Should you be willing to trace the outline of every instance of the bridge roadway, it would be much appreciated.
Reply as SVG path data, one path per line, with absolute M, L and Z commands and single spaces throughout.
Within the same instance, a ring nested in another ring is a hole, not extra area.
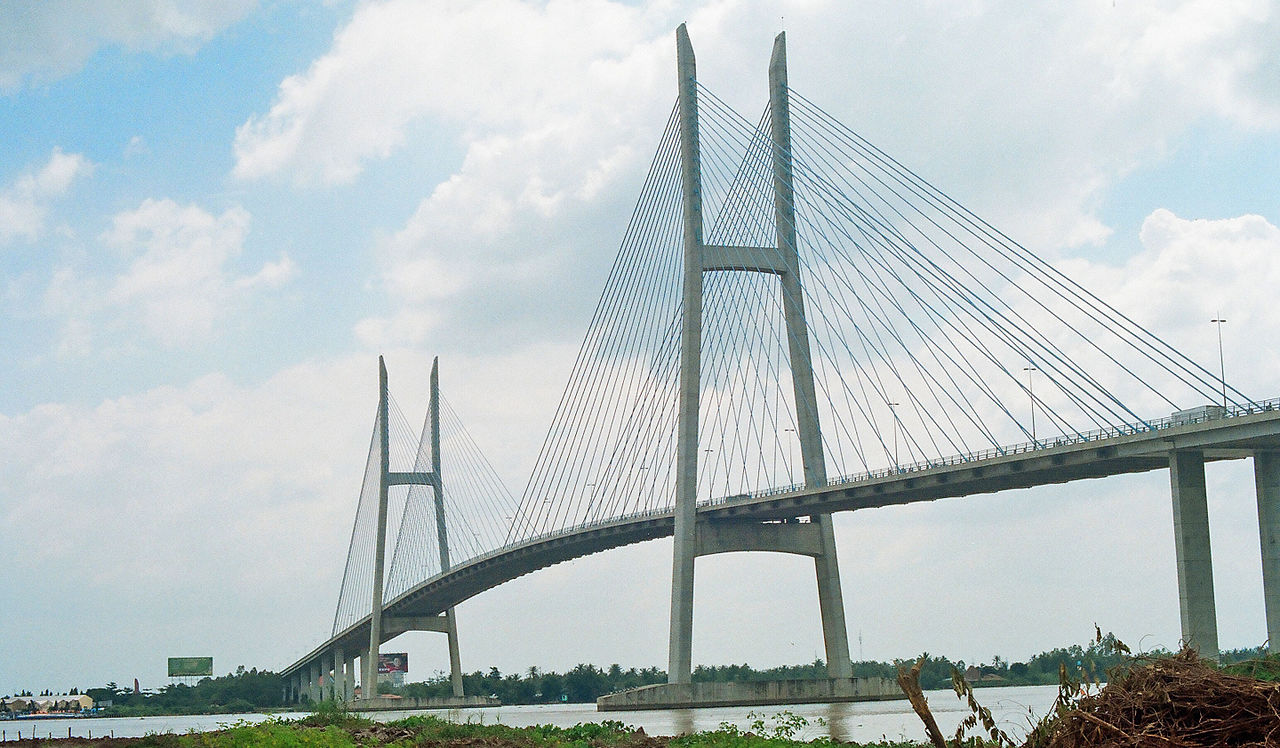
M 935 500 L 1169 468 L 1173 452 L 1201 452 L 1206 462 L 1250 457 L 1257 452 L 1280 452 L 1280 401 L 1268 401 L 1253 408 L 1231 408 L 1226 416 L 1197 420 L 1165 419 L 1119 430 L 1043 440 L 1018 446 L 833 480 L 826 486 L 811 488 L 797 486 L 715 500 L 698 506 L 698 522 L 779 521 L 819 514 Z M 404 632 L 413 621 L 435 616 L 480 593 L 524 575 L 561 562 L 615 548 L 671 535 L 674 527 L 673 511 L 667 510 L 586 524 L 513 544 L 455 565 L 449 572 L 426 580 L 384 604 L 384 642 Z M 322 658 L 331 662 L 334 649 L 356 654 L 369 645 L 369 615 L 281 671 L 289 677 Z

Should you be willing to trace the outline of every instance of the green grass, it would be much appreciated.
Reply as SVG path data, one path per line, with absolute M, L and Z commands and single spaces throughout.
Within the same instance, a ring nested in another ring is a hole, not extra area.
M 803 718 L 785 711 L 770 717 L 751 715 L 756 719 L 747 731 L 726 723 L 718 729 L 670 739 L 653 737 L 611 720 L 564 728 L 548 725 L 521 728 L 472 722 L 453 722 L 433 716 L 415 716 L 385 724 L 332 707 L 327 707 L 299 720 L 270 719 L 256 724 L 241 722 L 216 732 L 150 735 L 132 745 L 162 748 L 218 748 L 240 746 L 267 748 L 303 746 L 319 748 L 357 748 L 429 746 L 436 748 L 784 748 L 848 746 L 852 748 L 923 748 L 925 744 L 912 742 L 835 743 L 826 737 L 804 742 L 795 738 L 810 724 Z
M 1222 666 L 1220 670 L 1231 674 L 1249 677 L 1259 680 L 1273 682 L 1280 682 L 1280 654 L 1269 654 L 1260 658 L 1246 660 Z

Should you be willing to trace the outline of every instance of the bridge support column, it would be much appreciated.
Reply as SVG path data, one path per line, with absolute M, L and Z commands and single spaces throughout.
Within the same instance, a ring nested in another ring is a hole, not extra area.
M 1211 556 L 1203 453 L 1198 451 L 1178 451 L 1171 454 L 1170 465 L 1182 639 L 1184 644 L 1197 650 L 1202 657 L 1216 660 L 1218 656 L 1218 642 Z
M 1258 452 L 1254 456 L 1255 480 L 1258 508 L 1264 599 L 1270 653 L 1280 653 L 1280 452 Z
M 820 526 L 822 555 L 815 558 L 819 603 L 823 629 L 825 651 L 827 656 L 828 676 L 834 678 L 853 678 L 853 671 L 849 648 L 843 601 L 831 515 L 819 515 L 811 519 Z
M 309 679 L 308 692 L 309 700 L 313 703 L 319 702 L 322 698 L 320 688 L 320 664 L 316 661 L 312 661 L 308 666 Z
M 345 660 L 344 697 L 344 701 L 349 703 L 355 700 L 355 695 L 354 690 L 357 678 L 356 657 L 352 656 Z
M 447 629 L 446 631 L 448 643 L 452 691 L 455 698 L 462 698 L 464 693 L 456 619 L 453 607 L 445 612 Z
M 339 647 L 335 647 L 333 655 L 333 699 L 338 702 L 345 702 L 347 687 L 346 683 L 347 675 L 344 669 L 345 659 L 343 650 Z

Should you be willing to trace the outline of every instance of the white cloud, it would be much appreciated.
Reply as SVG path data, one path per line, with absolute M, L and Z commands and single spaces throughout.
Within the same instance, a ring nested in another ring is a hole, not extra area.
M 1273 3 L 1255 0 L 1222 3 L 1192 0 L 1151 3 L 1094 3 L 1052 6 L 986 1 L 962 5 L 874 3 L 861 6 L 861 12 L 830 13 L 830 6 L 787 13 L 794 87 L 1014 237 L 1040 251 L 1103 243 L 1110 232 L 1096 214 L 1114 184 L 1137 167 L 1164 159 L 1189 129 L 1211 119 L 1241 127 L 1273 129 L 1280 127 L 1280 91 L 1269 77 L 1280 20 Z M 859 40 L 852 44 L 835 42 L 841 37 Z
M 385 158 L 402 143 L 407 125 L 426 116 L 438 120 L 437 131 L 464 129 L 475 139 L 489 133 L 514 130 L 528 136 L 540 131 L 545 135 L 571 128 L 570 135 L 584 134 L 583 124 L 600 124 L 593 114 L 589 122 L 575 121 L 585 112 L 582 103 L 595 97 L 607 118 L 623 124 L 629 115 L 643 110 L 657 71 L 646 35 L 650 27 L 644 10 L 602 0 L 555 0 L 541 5 L 511 0 L 430 3 L 394 0 L 362 5 L 347 26 L 337 33 L 332 49 L 305 72 L 285 79 L 269 112 L 246 121 L 237 131 L 235 176 L 249 180 L 284 171 L 300 181 L 347 182 L 357 177 L 366 161 Z M 476 147 L 499 147 L 497 142 Z
M 266 264 L 255 274 L 237 277 L 229 267 L 242 252 L 251 217 L 243 208 L 234 207 L 216 216 L 195 205 L 182 206 L 171 200 L 147 199 L 136 209 L 115 215 L 111 227 L 99 239 L 128 265 L 112 278 L 84 277 L 73 267 L 56 271 L 44 298 L 47 310 L 67 319 L 63 352 L 87 351 L 86 330 L 141 329 L 168 347 L 188 345 L 211 334 L 218 319 L 246 292 L 260 288 L 276 288 L 290 280 L 297 268 L 287 255 Z
M 793 86 L 919 170 L 1037 250 L 1103 243 L 1113 234 L 1097 210 L 1118 177 L 1163 155 L 1190 128 L 1210 117 L 1243 128 L 1276 128 L 1275 11 L 1262 2 L 1101 3 L 1056 9 L 1022 3 L 762 2 L 723 0 L 641 6 L 591 0 L 361 3 L 326 55 L 281 84 L 274 103 L 237 131 L 235 176 L 246 181 L 276 176 L 304 184 L 349 184 L 380 159 L 449 148 L 412 142 L 424 133 L 460 146 L 459 166 L 375 247 L 381 272 L 371 295 L 388 295 L 355 329 L 363 343 L 441 351 L 446 393 L 513 488 L 527 475 L 619 236 L 674 92 L 672 25 L 687 16 L 704 82 L 748 115 L 763 105 L 764 66 L 778 15 L 787 15 Z M 204 632 L 253 663 L 282 666 L 279 640 L 305 651 L 332 610 L 373 403 L 371 364 L 363 358 L 295 366 L 260 385 L 240 386 L 219 375 L 84 407 L 54 403 L 0 419 L 0 508 L 5 546 L 75 577 L 92 573 L 103 619 L 132 621 L 158 636 Z M 1164 475 L 842 516 L 838 526 L 851 626 L 867 631 L 867 656 L 898 656 L 923 649 L 968 657 L 1026 653 L 1078 636 L 1095 619 L 1133 642 L 1148 632 L 1169 647 L 1176 643 L 1177 609 Z M 247 295 L 278 287 L 299 273 L 290 257 L 240 268 L 251 223 L 247 212 L 151 200 L 118 216 L 102 238 L 120 266 L 105 273 L 72 263 L 54 273 L 45 304 L 65 321 L 59 343 L 63 355 L 83 355 L 121 335 L 187 346 L 209 335 Z M 1240 341 L 1275 340 L 1276 226 L 1256 216 L 1195 222 L 1158 210 L 1145 222 L 1140 255 L 1119 263 L 1067 261 L 1068 272 L 1201 361 L 1216 361 L 1210 314 L 1227 316 L 1227 374 L 1250 394 L 1267 397 L 1280 352 L 1247 353 Z M 465 662 L 511 669 L 635 657 L 640 665 L 663 661 L 669 547 L 659 542 L 541 572 L 468 603 L 462 611 Z M 820 648 L 810 571 L 760 558 L 725 557 L 700 566 L 698 661 L 797 662 Z M 1261 629 L 1253 541 L 1214 535 L 1225 643 L 1256 643 Z M 708 622 L 753 616 L 741 569 L 776 596 L 796 643 L 756 621 L 742 637 L 717 637 Z M 74 674 L 113 674 L 159 642 L 140 636 Z M 393 382 L 414 380 L 418 391 L 401 402 L 423 402 L 425 360 L 391 352 Z M 1234 477 L 1212 488 L 1215 534 L 1222 511 L 1235 511 L 1252 488 Z M 18 531 L 49 511 L 70 519 L 59 537 L 34 540 Z M 159 605 L 152 585 L 133 593 L 138 578 L 196 589 L 178 605 Z M 622 605 L 600 580 L 643 569 Z M 555 610 L 596 623 L 582 642 L 555 639 L 571 622 Z M 51 606 L 91 594 L 79 583 L 41 591 Z M 516 630 L 512 610 L 538 612 L 539 639 Z M 954 611 L 988 612 L 976 628 L 944 626 Z M 173 625 L 168 612 L 216 612 Z M 640 628 L 638 649 L 615 634 Z M 246 608 L 261 632 L 243 635 Z M 1028 614 L 1049 621 L 1028 629 Z M 434 640 L 430 662 L 444 661 Z
M 129 51 L 151 51 L 165 53 L 191 52 L 224 28 L 244 17 L 256 4 L 256 0 L 232 0 L 228 2 L 204 3 L 191 0 L 137 0 L 126 3 L 100 3 L 89 0 L 45 0 L 41 2 L 17 2 L 0 4 L 0 92 L 15 90 L 25 85 L 40 84 L 75 72 L 100 47 L 117 45 Z
M 1172 106 L 1192 110 L 1205 110 L 1248 127 L 1273 128 L 1280 126 L 1280 105 L 1274 80 L 1266 80 L 1275 72 L 1274 35 L 1277 19 L 1275 5 L 1261 0 L 1234 0 L 1230 2 L 1194 1 L 1153 6 L 1135 5 L 1124 7 L 1120 28 L 1108 29 L 1098 25 L 1090 47 L 1104 54 L 1109 51 L 1125 62 L 1116 65 L 1111 88 L 1121 95 L 1140 95 L 1145 88 L 1167 91 Z
M 123 155 L 126 159 L 149 153 L 149 148 L 145 138 L 140 135 L 133 135 L 130 139 L 123 151 Z
M 1068 276 L 1082 280 L 1093 291 L 1203 365 L 1215 378 L 1218 374 L 1216 334 L 1209 320 L 1221 315 L 1229 321 L 1223 330 L 1228 382 L 1254 398 L 1278 397 L 1273 374 L 1280 365 L 1280 353 L 1269 346 L 1252 347 L 1246 341 L 1267 340 L 1280 333 L 1273 308 L 1274 289 L 1280 285 L 1280 229 L 1261 216 L 1249 215 L 1224 219 L 1183 219 L 1165 209 L 1157 209 L 1144 220 L 1139 237 L 1144 249 L 1118 266 L 1077 260 L 1062 264 Z
M 81 154 L 66 154 L 59 148 L 54 148 L 48 162 L 40 169 L 25 173 L 7 187 L 0 191 L 0 246 L 16 238 L 21 238 L 31 241 L 38 239 L 44 230 L 50 203 L 66 194 L 75 181 L 92 173 L 94 165 Z
M 1042 255 L 1106 241 L 1113 231 L 1097 214 L 1114 184 L 1138 166 L 1162 158 L 1185 131 L 1206 118 L 1222 118 L 1242 127 L 1280 128 L 1280 91 L 1267 74 L 1280 16 L 1260 0 L 1214 3 L 1197 0 L 1118 8 L 1102 4 L 1056 8 L 993 1 L 959 5 L 813 2 L 782 4 L 737 0 L 630 5 L 602 0 L 444 2 L 430 4 L 391 0 L 361 5 L 325 55 L 282 83 L 270 110 L 247 120 L 237 131 L 235 176 L 248 180 L 280 175 L 302 184 L 351 182 L 370 164 L 401 151 L 441 153 L 463 148 L 460 166 L 424 199 L 402 229 L 377 245 L 391 311 L 358 323 L 357 334 L 370 345 L 414 341 L 469 320 L 488 326 L 492 313 L 458 317 L 455 310 L 504 297 L 534 304 L 568 278 L 608 262 L 674 91 L 672 26 L 688 17 L 702 81 L 750 117 L 764 104 L 767 52 L 779 14 L 787 18 L 793 86 Z M 408 142 L 410 132 L 433 143 Z
M 76 670 L 44 677 L 106 680 L 135 665 L 133 652 L 201 645 L 223 660 L 279 668 L 324 637 L 332 614 L 376 399 L 373 357 L 361 355 L 292 366 L 257 385 L 240 385 L 216 374 L 88 406 L 48 404 L 0 420 L 0 538 L 18 565 L 0 588 L 37 571 L 50 581 L 41 591 L 50 605 L 90 602 L 102 618 L 138 621 L 110 651 L 95 650 L 73 664 Z M 868 657 L 903 656 L 926 649 L 977 661 L 996 653 L 1015 658 L 1087 636 L 1094 620 L 1133 644 L 1176 646 L 1178 619 L 1167 477 L 1155 474 L 840 515 L 837 526 L 851 636 L 864 633 Z M 664 661 L 670 545 L 659 541 L 541 571 L 467 602 L 459 609 L 466 667 L 570 667 L 578 662 L 652 664 Z M 1159 210 L 1146 221 L 1143 253 L 1121 267 L 1079 260 L 1069 269 L 1161 332 L 1196 334 L 1213 345 L 1201 306 L 1221 301 L 1239 341 L 1280 338 L 1270 296 L 1280 229 L 1256 217 L 1190 221 Z M 811 567 L 800 561 L 736 554 L 699 561 L 695 661 L 770 664 L 803 661 L 822 649 Z M 575 345 L 529 345 L 515 353 L 444 354 L 442 389 L 481 447 L 515 491 L 527 475 L 573 358 Z M 1210 499 L 1222 640 L 1227 647 L 1255 643 L 1264 635 L 1256 547 L 1248 537 L 1255 519 L 1246 465 L 1210 469 Z M 423 410 L 429 357 L 414 349 L 387 352 L 393 393 L 413 421 Z M 1144 303 L 1187 295 L 1226 261 L 1231 295 L 1193 303 L 1179 316 Z M 438 637 L 399 641 L 428 672 L 447 661 Z M 46 624 L 23 633 L 40 652 L 74 638 L 80 626 Z M 196 212 L 201 235 L 238 231 L 235 211 L 218 218 Z M 1258 388 L 1280 364 L 1276 353 L 1250 354 Z M 557 609 L 594 623 L 582 638 L 562 642 L 554 634 L 572 625 Z M 117 228 L 133 245 L 155 222 L 125 215 Z M 619 573 L 636 577 L 621 603 L 602 580 Z M 947 611 L 984 610 L 981 626 L 952 625 Z M 719 637 L 716 620 L 744 620 L 740 637 Z M 758 621 L 759 586 L 780 615 Z M 522 633 L 510 611 L 536 613 L 537 625 Z M 26 529 L 53 515 L 59 532 L 34 535 Z M 245 636 L 244 610 L 253 610 L 253 636 Z M 1228 363 L 1245 349 L 1228 338 Z
M 237 662 L 265 662 L 281 655 L 269 650 L 295 624 L 314 634 L 325 631 L 342 566 L 332 560 L 333 548 L 346 548 L 353 493 L 357 491 L 372 422 L 376 380 L 364 358 L 305 363 L 285 370 L 256 385 L 241 385 L 215 374 L 88 406 L 47 404 L 15 416 L 0 415 L 0 444 L 10 455 L 0 467 L 0 537 L 21 573 L 10 579 L 39 579 L 52 596 L 69 595 L 103 619 L 135 621 L 114 635 L 114 644 L 40 676 L 73 683 L 88 676 L 106 680 L 122 666 L 142 668 L 144 677 L 159 678 L 163 672 L 143 662 L 120 662 L 112 652 L 122 647 L 175 651 L 198 644 L 215 652 L 228 670 Z M 233 599 L 262 611 L 281 610 L 302 602 L 315 613 L 312 626 L 282 615 L 254 643 L 242 640 Z M 84 628 L 65 617 L 32 631 L 17 631 L 8 615 L 0 624 L 6 635 L 34 638 L 46 652 Z M 19 599 L 10 582 L 0 583 L 0 598 Z M 333 398 L 334 392 L 365 392 L 366 397 Z M 36 534 L 19 528 L 46 527 Z M 294 539 L 309 538 L 297 548 Z
M 259 272 L 252 276 L 236 279 L 234 283 L 236 288 L 252 288 L 256 287 L 277 288 L 289 282 L 297 273 L 297 265 L 285 254 L 279 261 L 272 263 L 266 263 Z
M 14 415 L 0 414 L 0 448 L 8 455 L 0 466 L 0 541 L 9 552 L 11 572 L 0 584 L 0 599 L 19 599 L 16 587 L 40 577 L 45 602 L 74 600 L 104 619 L 133 621 L 110 648 L 99 648 L 72 662 L 44 663 L 41 679 L 104 682 L 124 667 L 145 680 L 162 678 L 163 659 L 141 660 L 128 653 L 197 647 L 214 654 L 228 671 L 236 661 L 279 669 L 329 631 L 378 400 L 375 358 L 364 354 L 311 361 L 289 367 L 257 383 L 243 384 L 216 373 L 86 405 L 48 403 Z M 545 364 L 572 353 L 539 346 L 514 357 L 481 360 L 457 356 L 441 362 L 444 393 L 492 458 L 510 452 L 516 456 L 496 461 L 506 477 L 525 470 L 565 372 Z M 413 422 L 423 413 L 430 359 L 417 352 L 394 351 L 387 354 L 393 393 Z M 33 643 L 31 651 L 49 651 L 83 632 L 77 619 L 64 616 L 25 631 L 14 617 L 0 617 L 0 636 Z M 245 636 L 243 610 L 256 610 L 255 635 Z M 31 532 L 57 517 L 56 531 Z

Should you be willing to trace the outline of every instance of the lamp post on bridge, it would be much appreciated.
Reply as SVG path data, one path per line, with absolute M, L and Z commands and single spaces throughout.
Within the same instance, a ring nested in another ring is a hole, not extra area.
M 708 484 L 708 501 L 713 500 L 714 484 L 714 476 L 709 471 L 707 480 Z M 706 456 L 709 469 L 710 454 L 716 450 L 709 448 L 705 448 L 703 451 Z
M 795 462 L 794 457 L 794 444 L 793 439 L 796 434 L 796 428 L 785 428 L 783 433 L 790 433 L 791 436 L 788 437 L 788 459 L 787 463 L 788 471 L 788 479 L 791 483 L 795 483 L 793 470 L 793 466 Z
M 1028 386 L 1028 391 L 1030 399 L 1031 433 L 1033 444 L 1037 443 L 1035 419 L 1036 402 L 1034 397 L 1033 386 L 1033 379 L 1034 373 L 1038 370 L 1034 365 L 1030 364 L 1021 370 L 1027 372 Z
M 891 411 L 891 417 L 893 432 L 893 459 L 894 473 L 898 472 L 899 466 L 898 433 L 898 419 L 895 408 L 901 405 L 897 402 L 888 402 L 887 404 Z
M 1217 328 L 1217 333 L 1220 363 L 1220 381 L 1222 389 L 1223 405 L 1224 411 L 1228 404 L 1225 377 L 1225 369 L 1223 352 L 1222 331 L 1222 324 L 1228 321 L 1218 313 L 1217 318 L 1212 319 L 1211 323 L 1215 324 Z

